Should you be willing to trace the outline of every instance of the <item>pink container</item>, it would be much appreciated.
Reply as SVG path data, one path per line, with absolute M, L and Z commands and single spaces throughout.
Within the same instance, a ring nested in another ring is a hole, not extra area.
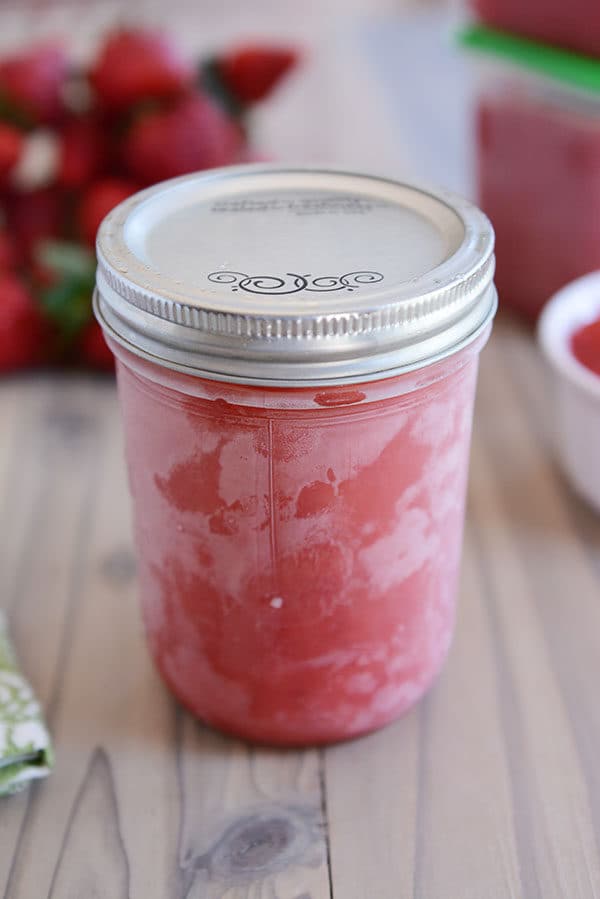
M 470 434 L 478 355 L 488 335 L 495 304 L 491 229 L 484 217 L 468 204 L 378 179 L 336 173 L 252 167 L 169 182 L 126 202 L 108 217 L 100 234 L 97 312 L 116 354 L 134 512 L 143 612 L 151 651 L 168 685 L 196 715 L 217 728 L 258 742 L 302 744 L 339 740 L 380 727 L 409 708 L 430 685 L 445 659 L 452 636 L 461 546 Z M 286 249 L 321 274 L 290 273 L 274 261 Z M 179 270 L 184 304 L 166 293 L 170 266 Z M 353 271 L 349 260 L 360 249 L 373 268 Z M 257 270 L 278 274 L 246 276 L 252 253 Z
M 481 20 L 492 27 L 594 56 L 600 57 L 600 6 L 597 0 L 530 0 L 472 0 L 472 8 Z
M 496 234 L 497 284 L 503 306 L 510 307 L 534 321 L 548 298 L 570 281 L 600 267 L 600 117 L 547 99 L 508 92 L 485 94 L 478 104 L 478 201 L 493 221 Z

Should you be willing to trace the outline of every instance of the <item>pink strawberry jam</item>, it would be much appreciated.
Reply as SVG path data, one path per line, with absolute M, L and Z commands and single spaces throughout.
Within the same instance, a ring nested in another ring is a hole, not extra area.
M 573 353 L 577 360 L 589 370 L 595 374 L 600 375 L 600 317 L 575 331 L 571 338 L 571 346 Z
M 406 375 L 352 390 L 351 405 L 347 388 L 294 392 L 294 408 L 286 408 L 286 391 L 218 384 L 163 371 L 119 350 L 119 389 L 123 408 L 135 520 L 143 611 L 151 650 L 169 686 L 196 715 L 216 727 L 256 741 L 285 744 L 328 742 L 378 728 L 410 708 L 434 680 L 447 654 L 453 632 L 474 389 L 478 348 L 471 347 L 425 373 Z
M 572 280 L 600 267 L 600 117 L 518 94 L 505 93 L 483 97 L 478 112 L 478 175 L 480 204 L 493 221 L 496 237 L 496 282 L 503 307 L 509 307 L 534 321 L 548 298 Z

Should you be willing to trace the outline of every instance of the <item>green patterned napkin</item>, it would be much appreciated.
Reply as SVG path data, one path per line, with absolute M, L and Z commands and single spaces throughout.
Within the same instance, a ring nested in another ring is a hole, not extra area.
M 25 787 L 29 781 L 47 775 L 52 767 L 53 756 L 49 735 L 43 723 L 39 706 L 30 687 L 18 670 L 15 656 L 9 641 L 5 617 L 0 610 L 0 796 L 11 794 Z

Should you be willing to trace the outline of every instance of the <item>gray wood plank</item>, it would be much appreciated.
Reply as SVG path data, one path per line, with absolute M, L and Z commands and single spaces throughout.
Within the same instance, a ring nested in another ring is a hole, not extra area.
M 180 766 L 181 788 L 183 798 L 179 859 L 185 895 L 192 899 L 302 899 L 330 899 L 326 842 L 322 817 L 318 751 L 283 751 L 253 748 L 214 733 L 193 722 L 188 715 L 182 717 Z
M 419 810 L 419 760 L 422 734 L 421 713 L 417 709 L 400 721 L 379 732 L 355 741 L 325 749 L 326 802 L 334 899 L 365 899 L 372 896 L 381 899 L 395 899 L 412 896 Z

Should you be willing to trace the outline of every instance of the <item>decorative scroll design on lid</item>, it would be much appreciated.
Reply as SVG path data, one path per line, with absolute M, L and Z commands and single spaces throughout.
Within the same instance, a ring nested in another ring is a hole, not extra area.
M 328 275 L 314 277 L 309 274 L 286 273 L 280 276 L 270 275 L 254 275 L 250 276 L 242 272 L 219 270 L 209 274 L 207 279 L 213 283 L 229 286 L 233 292 L 240 290 L 250 293 L 268 295 L 288 295 L 303 291 L 316 292 L 328 292 L 344 290 L 351 292 L 363 286 L 370 285 L 380 282 L 384 279 L 384 275 L 378 272 L 370 271 L 356 271 L 347 273 L 340 276 Z

